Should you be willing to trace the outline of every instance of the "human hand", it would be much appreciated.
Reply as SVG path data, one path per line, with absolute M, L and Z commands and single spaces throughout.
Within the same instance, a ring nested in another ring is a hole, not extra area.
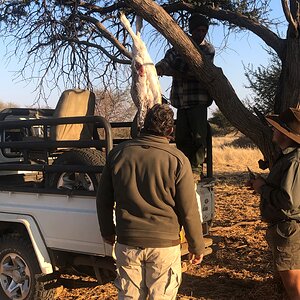
M 261 187 L 266 184 L 265 179 L 263 177 L 259 176 L 255 179 L 250 181 L 252 181 L 252 187 L 255 192 L 259 194 L 261 194 Z
M 161 67 L 160 66 L 156 66 L 156 71 L 158 76 L 162 76 L 163 75 L 163 71 Z
M 250 187 L 250 189 L 254 190 L 255 193 L 261 194 L 261 187 L 266 184 L 265 179 L 263 177 L 259 176 L 258 175 L 255 179 L 251 179 L 246 182 L 246 186 Z
M 194 265 L 197 265 L 201 263 L 203 259 L 204 254 L 203 256 L 203 254 L 198 255 L 191 253 L 189 253 L 189 262 Z
M 112 236 L 104 236 L 106 237 L 102 236 L 102 237 L 105 242 L 111 245 L 113 245 L 115 242 L 115 235 L 110 235 Z

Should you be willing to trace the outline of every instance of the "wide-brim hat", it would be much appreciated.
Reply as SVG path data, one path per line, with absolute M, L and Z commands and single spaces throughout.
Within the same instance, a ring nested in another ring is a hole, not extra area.
M 266 116 L 266 120 L 275 128 L 282 133 L 297 143 L 300 144 L 300 109 L 298 108 L 290 108 L 278 115 L 274 115 L 276 114 Z

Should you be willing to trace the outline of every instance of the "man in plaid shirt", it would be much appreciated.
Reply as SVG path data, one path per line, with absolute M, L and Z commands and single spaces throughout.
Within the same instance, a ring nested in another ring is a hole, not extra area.
M 173 77 L 171 92 L 170 97 L 171 103 L 177 110 L 176 137 L 176 145 L 189 159 L 194 173 L 201 177 L 202 175 L 202 166 L 205 156 L 207 129 L 207 107 L 212 104 L 212 100 L 206 89 L 204 84 L 195 77 L 193 72 L 183 58 L 176 52 L 174 48 L 170 48 L 166 53 L 164 58 L 156 64 L 157 75 L 165 75 Z M 209 21 L 206 17 L 200 14 L 193 14 L 189 19 L 189 31 L 192 40 L 200 52 L 213 62 L 215 51 L 213 46 L 204 39 L 208 31 Z

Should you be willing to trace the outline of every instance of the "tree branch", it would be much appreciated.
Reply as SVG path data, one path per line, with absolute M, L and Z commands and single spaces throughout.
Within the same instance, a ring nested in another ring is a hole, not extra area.
M 119 40 L 114 37 L 105 27 L 100 21 L 95 18 L 89 16 L 81 15 L 80 14 L 80 18 L 86 21 L 93 23 L 99 31 L 103 37 L 107 39 L 109 41 L 124 55 L 128 58 L 131 59 L 132 55 L 131 54 L 119 41 Z
M 97 44 L 86 41 L 82 41 L 74 39 L 68 38 L 63 38 L 60 40 L 66 41 L 79 45 L 84 45 L 90 47 L 92 47 L 98 49 L 102 52 L 110 59 L 114 62 L 116 63 L 125 64 L 131 64 L 131 58 L 130 60 L 120 59 L 117 57 L 112 55 L 103 47 Z
M 286 19 L 292 28 L 293 32 L 297 35 L 298 30 L 297 28 L 297 24 L 294 19 L 292 15 L 288 4 L 288 0 L 281 0 L 283 11 Z
M 222 21 L 226 21 L 239 27 L 245 28 L 249 30 L 258 36 L 269 46 L 277 53 L 280 58 L 282 58 L 284 48 L 285 44 L 285 40 L 280 38 L 273 32 L 266 27 L 262 25 L 255 20 L 240 13 L 227 10 L 220 9 L 219 7 L 205 6 L 207 5 L 200 6 L 196 6 L 192 4 L 180 1 L 174 4 L 164 5 L 163 7 L 168 13 L 175 12 L 179 10 L 184 10 L 193 12 L 197 11 L 206 15 L 211 18 L 214 18 Z
M 126 8 L 127 6 L 125 2 L 126 1 L 117 1 L 117 3 L 115 3 L 109 6 L 105 7 L 100 7 L 97 5 L 92 4 L 81 1 L 78 5 L 78 6 L 83 7 L 91 11 L 92 12 L 96 12 L 100 14 L 101 15 L 105 15 L 113 12 L 118 11 L 123 8 Z

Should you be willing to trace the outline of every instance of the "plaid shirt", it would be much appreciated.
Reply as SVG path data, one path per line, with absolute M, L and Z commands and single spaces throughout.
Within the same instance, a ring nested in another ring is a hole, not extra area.
M 195 78 L 187 63 L 185 61 L 175 50 L 173 47 L 166 52 L 165 57 L 161 61 L 156 64 L 156 67 L 160 67 L 164 75 L 169 75 L 173 76 L 172 86 L 171 90 L 170 99 L 173 106 L 177 108 L 188 108 L 193 107 L 197 105 L 202 104 L 209 106 L 211 104 L 212 100 L 202 82 Z M 211 44 L 204 40 L 201 44 L 196 47 L 212 62 L 215 54 L 215 49 Z M 182 74 L 182 76 L 176 76 L 173 74 L 173 70 Z

